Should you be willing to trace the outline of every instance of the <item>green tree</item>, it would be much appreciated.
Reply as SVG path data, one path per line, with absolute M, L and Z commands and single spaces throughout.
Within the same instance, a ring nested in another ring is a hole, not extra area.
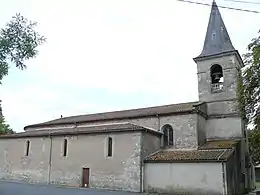
M 253 162 L 256 166 L 257 165 L 260 163 L 260 143 L 259 145 L 260 139 L 260 129 L 256 129 L 256 128 L 254 129 L 249 131 L 248 135 L 250 151 L 252 156 Z
M 239 107 L 241 115 L 252 128 L 252 129 L 248 131 L 249 144 L 254 163 L 256 164 L 260 163 L 260 35 L 259 37 L 254 38 L 248 46 L 248 52 L 244 56 L 244 61 L 245 67 L 240 73 L 238 83 L 238 91 Z
M 10 134 L 14 133 L 13 129 L 12 129 L 8 123 L 7 125 L 3 116 L 2 117 L 0 120 L 0 135 L 3 134 Z
M 41 36 L 36 30 L 35 32 L 35 27 L 38 26 L 36 22 L 30 21 L 19 13 L 12 17 L 11 21 L 7 23 L 5 27 L 0 30 L 0 84 L 3 78 L 3 77 L 7 75 L 10 65 L 14 64 L 18 68 L 23 70 L 26 66 L 24 62 L 28 60 L 37 56 L 38 52 L 38 46 L 42 44 L 46 41 L 45 37 Z
M 4 28 L 0 29 L 0 84 L 2 84 L 2 80 L 4 76 L 8 75 L 8 71 L 11 65 L 15 65 L 18 68 L 22 70 L 26 68 L 25 61 L 30 59 L 36 57 L 38 53 L 38 46 L 42 44 L 46 41 L 46 38 L 40 35 L 35 29 L 37 23 L 29 20 L 18 13 L 8 22 Z M 6 124 L 4 117 L 0 117 L 0 134 L 7 133 L 13 133 L 13 131 L 8 124 Z M 0 107 L 1 110 L 1 104 Z

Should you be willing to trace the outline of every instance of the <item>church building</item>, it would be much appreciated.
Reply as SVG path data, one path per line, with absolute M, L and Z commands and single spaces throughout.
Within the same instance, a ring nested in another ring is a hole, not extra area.
M 42 184 L 48 184 L 88 188 L 92 188 L 138 192 L 144 192 L 203 195 L 238 195 L 250 191 L 254 186 L 253 180 L 254 176 L 253 167 L 249 153 L 246 129 L 246 124 L 240 116 L 238 111 L 236 90 L 238 75 L 244 65 L 239 53 L 233 46 L 215 1 L 213 1 L 203 49 L 200 55 L 193 59 L 197 65 L 199 101 L 135 109 L 66 117 L 24 127 L 24 132 L 0 136 L 0 180 L 15 181 Z

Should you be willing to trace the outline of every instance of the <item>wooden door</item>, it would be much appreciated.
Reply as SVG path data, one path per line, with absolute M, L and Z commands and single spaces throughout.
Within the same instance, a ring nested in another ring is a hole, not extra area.
M 89 168 L 83 168 L 82 171 L 82 187 L 87 188 L 89 187 Z

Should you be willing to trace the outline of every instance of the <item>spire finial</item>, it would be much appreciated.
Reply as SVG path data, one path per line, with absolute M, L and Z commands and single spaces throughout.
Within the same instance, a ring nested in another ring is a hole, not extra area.
M 218 54 L 229 51 L 234 51 L 235 49 L 233 46 L 226 28 L 219 10 L 215 0 L 213 0 L 211 10 L 210 19 L 209 19 L 207 31 L 204 43 L 203 51 L 202 52 L 198 57 L 204 57 L 213 55 Z

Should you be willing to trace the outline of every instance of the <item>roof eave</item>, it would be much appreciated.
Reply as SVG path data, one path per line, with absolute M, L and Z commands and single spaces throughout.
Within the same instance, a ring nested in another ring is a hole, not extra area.
M 5 139 L 20 138 L 39 137 L 48 137 L 53 136 L 72 135 L 79 135 L 98 134 L 114 133 L 118 133 L 137 132 L 146 132 L 158 135 L 159 136 L 163 135 L 162 134 L 161 132 L 157 131 L 155 131 L 141 127 L 137 127 L 139 128 L 129 128 L 119 129 L 121 128 L 116 129 L 112 129 L 104 131 L 95 130 L 89 131 L 73 131 L 67 132 L 69 131 L 62 132 L 64 131 L 56 132 L 44 132 L 41 134 L 33 134 L 35 133 L 30 134 L 26 134 L 20 133 L 22 134 L 16 133 L 18 134 L 12 134 L 0 136 L 0 139 Z
M 229 159 L 209 159 L 211 160 L 203 159 L 184 159 L 180 160 L 144 160 L 144 163 L 205 163 L 220 162 L 225 162 Z
M 196 62 L 197 64 L 197 62 L 205 60 L 209 60 L 213 58 L 219 58 L 221 57 L 234 55 L 236 56 L 238 61 L 239 61 L 240 67 L 241 68 L 245 67 L 244 66 L 244 63 L 242 58 L 238 51 L 239 50 L 235 50 L 231 51 L 223 52 L 219 53 L 206 56 L 200 56 L 193 58 L 194 62 Z
M 196 62 L 196 63 L 200 61 L 207 60 L 214 58 L 216 58 L 226 56 L 235 55 L 240 63 L 241 64 L 241 68 L 244 67 L 244 64 L 241 56 L 238 51 L 239 50 L 231 50 L 233 51 L 228 51 L 215 54 L 204 56 L 199 56 L 192 59 Z

